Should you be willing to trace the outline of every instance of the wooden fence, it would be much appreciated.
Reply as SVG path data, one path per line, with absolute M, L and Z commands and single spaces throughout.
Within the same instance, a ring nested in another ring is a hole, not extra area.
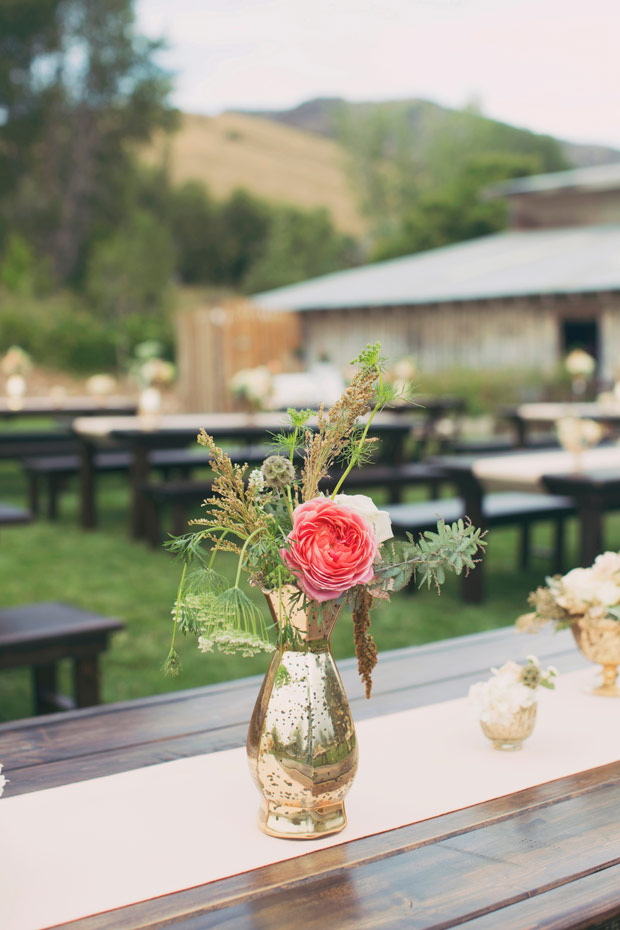
M 179 374 L 177 384 L 178 397 L 184 411 L 228 411 L 236 407 L 227 387 L 231 378 L 238 370 L 266 365 L 274 372 L 281 370 L 294 370 L 298 363 L 301 328 L 297 314 L 263 310 L 242 299 L 232 299 L 216 305 L 204 305 L 179 312 L 177 316 L 177 365 Z

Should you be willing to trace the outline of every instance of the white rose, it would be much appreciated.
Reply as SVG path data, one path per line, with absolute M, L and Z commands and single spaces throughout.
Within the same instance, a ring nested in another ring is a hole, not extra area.
M 598 577 L 606 576 L 608 579 L 620 573 L 620 553 L 609 551 L 597 556 L 594 563 L 593 570 Z
M 347 507 L 360 514 L 370 525 L 377 538 L 378 542 L 380 543 L 393 537 L 393 533 L 391 527 L 391 520 L 387 511 L 378 510 L 372 499 L 364 495 L 350 495 L 344 494 L 337 494 L 334 498 L 334 503 Z

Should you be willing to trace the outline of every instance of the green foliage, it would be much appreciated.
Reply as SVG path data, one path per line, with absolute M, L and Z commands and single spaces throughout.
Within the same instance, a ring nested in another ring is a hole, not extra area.
M 544 171 L 560 170 L 569 167 L 556 140 L 487 119 L 471 107 L 461 111 L 443 111 L 431 105 L 421 106 L 405 102 L 344 109 L 340 122 L 340 136 L 349 157 L 352 176 L 362 208 L 371 221 L 374 239 L 372 257 L 377 260 L 414 252 L 494 232 L 506 226 L 505 204 L 496 201 L 482 202 L 480 195 L 484 188 L 497 181 Z
M 117 347 L 125 352 L 124 361 L 137 336 L 141 341 L 154 335 L 145 331 L 144 322 L 148 320 L 152 326 L 153 320 L 163 321 L 170 294 L 174 263 L 172 240 L 169 233 L 152 214 L 145 211 L 138 211 L 129 217 L 127 224 L 99 243 L 94 249 L 89 262 L 86 281 L 86 292 L 98 316 L 114 323 L 117 334 Z
M 382 563 L 375 571 L 375 577 L 380 580 L 382 588 L 389 593 L 398 591 L 408 584 L 413 574 L 419 582 L 419 587 L 435 585 L 438 589 L 446 581 L 446 570 L 458 575 L 473 568 L 478 560 L 476 556 L 482 553 L 486 545 L 482 531 L 462 520 L 448 525 L 439 520 L 436 531 L 426 531 L 416 542 L 411 534 L 407 534 L 407 541 L 397 540 L 387 547 L 389 554 L 384 555 Z
M 507 207 L 503 200 L 484 201 L 483 192 L 490 184 L 513 177 L 520 177 L 537 173 L 540 169 L 540 162 L 531 156 L 491 153 L 472 157 L 463 163 L 460 172 L 441 187 L 420 193 L 415 204 L 403 215 L 399 232 L 378 242 L 373 252 L 373 259 L 379 260 L 436 248 L 444 245 L 494 233 L 506 227 Z
M 37 259 L 26 239 L 17 233 L 10 233 L 6 241 L 0 263 L 0 283 L 12 294 L 27 296 L 43 292 L 49 288 L 49 274 L 44 262 Z
M 171 112 L 166 101 L 169 90 L 169 81 L 153 58 L 159 46 L 135 34 L 133 0 L 65 0 L 36 2 L 10 0 L 0 11 L 0 59 L 0 105 L 6 112 L 0 168 L 1 208 L 11 227 L 26 236 L 37 254 L 47 257 L 59 282 L 80 279 L 92 241 L 122 223 L 134 165 L 132 145 L 148 139 L 155 128 L 171 126 Z
M 244 289 L 249 293 L 258 292 L 311 278 L 347 267 L 355 263 L 357 256 L 353 240 L 337 232 L 326 209 L 304 210 L 293 207 L 273 207 L 268 231 L 263 251 L 247 272 L 243 282 Z

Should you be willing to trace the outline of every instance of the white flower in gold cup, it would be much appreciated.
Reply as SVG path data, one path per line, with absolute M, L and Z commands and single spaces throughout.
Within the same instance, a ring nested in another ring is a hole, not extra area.
M 605 552 L 597 557 L 591 567 L 573 569 L 564 576 L 558 575 L 546 578 L 546 584 L 531 592 L 528 599 L 534 610 L 518 618 L 516 624 L 518 629 L 525 632 L 537 632 L 548 622 L 558 629 L 570 628 L 581 652 L 591 661 L 602 665 L 602 683 L 594 687 L 589 693 L 606 697 L 620 697 L 620 690 L 616 683 L 620 661 L 620 552 Z
M 553 688 L 557 670 L 552 666 L 543 671 L 537 658 L 529 655 L 525 667 L 513 661 L 508 661 L 500 669 L 492 668 L 493 675 L 488 681 L 475 684 L 470 688 L 469 697 L 484 733 L 491 741 L 495 749 L 506 751 L 513 751 L 521 749 L 523 741 L 533 732 L 537 711 L 536 690 L 538 686 Z
M 588 418 L 568 417 L 563 417 L 556 422 L 556 430 L 559 442 L 563 449 L 572 454 L 574 461 L 573 466 L 575 471 L 579 471 L 581 467 L 581 457 L 584 451 L 593 447 L 599 443 L 604 435 L 604 430 L 600 424 Z

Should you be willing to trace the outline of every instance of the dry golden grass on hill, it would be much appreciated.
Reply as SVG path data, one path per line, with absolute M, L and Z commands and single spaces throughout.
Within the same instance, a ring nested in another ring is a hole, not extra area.
M 175 183 L 196 179 L 204 181 L 215 197 L 224 197 L 239 187 L 272 201 L 291 204 L 305 208 L 327 207 L 335 224 L 341 231 L 361 235 L 367 226 L 356 208 L 355 196 L 348 182 L 344 154 L 336 143 L 299 130 L 256 117 L 233 113 L 225 113 L 214 117 L 183 114 L 178 132 L 169 139 L 159 139 L 147 154 L 148 161 L 155 161 L 165 154 L 169 159 L 171 173 Z

